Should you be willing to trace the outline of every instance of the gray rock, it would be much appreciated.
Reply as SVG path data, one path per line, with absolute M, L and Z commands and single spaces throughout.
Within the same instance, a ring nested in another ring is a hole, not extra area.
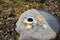
M 52 29 L 52 28 L 48 23 L 46 19 L 47 18 L 43 18 L 45 17 L 43 16 L 41 10 L 40 12 L 36 11 L 38 10 L 33 9 L 29 10 L 23 13 L 19 19 L 16 24 L 17 28 L 16 26 L 16 30 L 20 35 L 20 36 L 19 40 L 36 40 L 34 39 L 39 40 L 49 40 L 56 37 L 56 33 L 55 30 Z M 36 20 L 37 21 L 36 25 L 34 22 L 32 25 L 35 27 L 32 29 L 26 30 L 24 29 L 25 25 L 25 24 L 21 22 L 23 20 L 29 18 L 33 18 L 33 21 L 36 19 L 34 18 L 38 16 L 40 18 L 42 18 L 42 22 L 40 22 Z M 42 25 L 45 24 L 46 26 L 46 28 L 42 28 L 41 25 Z M 46 16 L 47 16 L 49 15 L 44 15 Z M 34 24 L 35 25 L 33 25 L 33 24 Z

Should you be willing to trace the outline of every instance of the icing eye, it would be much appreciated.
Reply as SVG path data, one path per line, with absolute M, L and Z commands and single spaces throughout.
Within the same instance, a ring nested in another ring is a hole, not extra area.
M 42 24 L 41 26 L 42 28 L 46 28 L 47 27 L 46 24 Z
M 28 18 L 27 21 L 32 22 L 34 20 L 32 18 Z

